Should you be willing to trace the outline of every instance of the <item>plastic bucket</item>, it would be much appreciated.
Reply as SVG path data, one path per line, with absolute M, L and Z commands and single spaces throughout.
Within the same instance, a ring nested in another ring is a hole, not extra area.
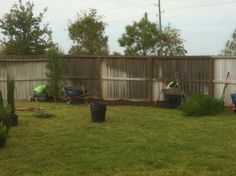
M 106 108 L 106 104 L 97 102 L 95 103 L 91 103 L 90 105 L 91 117 L 91 121 L 94 122 L 104 122 L 105 120 Z
M 165 107 L 168 108 L 177 108 L 181 103 L 182 99 L 181 95 L 174 95 L 166 94 L 164 95 L 165 99 Z

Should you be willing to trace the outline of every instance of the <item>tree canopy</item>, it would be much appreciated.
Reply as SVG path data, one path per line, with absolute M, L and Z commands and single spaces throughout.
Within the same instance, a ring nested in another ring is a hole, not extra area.
M 146 56 L 150 55 L 161 56 L 181 56 L 186 54 L 187 52 L 184 48 L 183 39 L 180 38 L 180 31 L 177 29 L 171 27 L 170 25 L 166 27 L 161 32 L 158 28 L 156 24 L 149 21 L 147 13 L 146 12 L 144 16 L 139 22 L 135 22 L 131 25 L 126 26 L 126 31 L 121 37 L 118 41 L 120 45 L 120 46 L 125 48 L 124 53 L 125 51 L 125 55 L 139 55 Z
M 227 41 L 225 45 L 225 49 L 223 50 L 223 54 L 229 56 L 236 56 L 236 29 L 235 29 L 232 35 L 232 39 Z
M 73 44 L 74 44 L 70 50 L 70 53 L 74 54 L 87 55 L 106 55 L 109 53 L 108 46 L 108 38 L 105 34 L 105 23 L 102 21 L 101 16 L 98 15 L 96 10 L 95 9 L 91 9 L 87 12 L 82 12 L 82 14 L 78 14 L 78 17 L 76 21 L 71 23 L 68 28 L 69 32 L 69 37 L 73 40 Z
M 6 13 L 0 21 L 0 28 L 4 37 L 1 42 L 4 46 L 4 54 L 24 55 L 28 54 L 29 55 L 44 54 L 46 51 L 46 49 L 53 45 L 51 38 L 51 32 L 48 28 L 48 24 L 41 25 L 42 20 L 47 9 L 43 9 L 45 10 L 37 16 L 34 16 L 33 11 L 34 6 L 33 2 L 28 1 L 24 5 L 21 0 L 17 1 L 19 2 L 13 5 L 9 13 Z
M 172 27 L 169 25 L 165 27 L 164 28 L 163 32 L 162 32 L 160 37 L 160 41 L 159 45 L 157 44 L 159 47 L 157 53 L 158 56 L 184 56 L 187 52 L 184 47 L 184 40 L 181 38 L 180 34 L 180 30 Z
M 4 54 L 5 47 L 4 46 L 1 42 L 0 45 L 0 55 L 3 54 Z

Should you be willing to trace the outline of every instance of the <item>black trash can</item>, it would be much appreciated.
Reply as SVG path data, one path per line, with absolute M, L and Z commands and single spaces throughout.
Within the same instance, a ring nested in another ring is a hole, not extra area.
M 181 103 L 182 98 L 181 95 L 175 95 L 165 94 L 165 107 L 168 108 L 177 108 Z
M 168 108 L 176 108 L 181 104 L 182 100 L 182 96 L 180 92 L 178 90 L 174 89 L 165 89 L 164 91 L 165 107 Z
M 99 102 L 95 102 L 97 103 L 91 103 L 90 105 L 91 117 L 91 121 L 94 122 L 104 122 L 105 120 L 106 108 L 106 104 Z

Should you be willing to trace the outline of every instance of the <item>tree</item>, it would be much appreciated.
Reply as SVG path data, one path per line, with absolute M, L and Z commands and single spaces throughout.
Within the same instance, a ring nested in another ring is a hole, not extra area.
M 62 53 L 56 47 L 52 47 L 47 51 L 46 56 L 48 60 L 48 62 L 46 66 L 47 67 L 49 71 L 46 75 L 48 79 L 47 91 L 50 96 L 53 96 L 54 100 L 55 101 L 59 99 L 61 89 L 64 82 L 63 78 L 64 76 L 63 70 L 61 64 L 62 66 L 61 60 L 63 57 Z
M 106 55 L 109 53 L 108 48 L 108 38 L 105 34 L 105 23 L 101 20 L 101 16 L 97 16 L 97 11 L 91 8 L 89 12 L 84 12 L 80 15 L 79 13 L 78 15 L 78 19 L 74 22 L 70 24 L 68 28 L 69 32 L 69 36 L 73 41 L 74 45 L 72 47 L 70 51 L 70 53 L 74 54 L 87 55 Z
M 4 54 L 5 48 L 5 47 L 1 42 L 0 45 L 0 55 L 3 54 Z
M 41 24 L 43 17 L 47 10 L 45 8 L 42 14 L 41 12 L 38 16 L 34 16 L 33 11 L 34 4 L 31 2 L 27 2 L 23 5 L 21 0 L 19 0 L 18 4 L 16 3 L 13 5 L 9 13 L 6 13 L 2 19 L 0 19 L 0 27 L 2 30 L 2 34 L 7 37 L 1 41 L 4 46 L 4 54 L 27 55 L 45 54 L 47 48 L 49 48 L 52 44 L 51 36 L 51 32 L 48 28 L 48 24 L 44 25 Z
M 169 24 L 166 28 L 165 26 L 164 29 L 163 33 L 162 33 L 160 38 L 161 40 L 159 45 L 158 56 L 184 56 L 187 52 L 184 47 L 184 41 L 185 40 L 181 39 L 180 32 L 180 30 L 175 28 L 172 28 Z
M 232 35 L 232 39 L 227 41 L 225 47 L 224 51 L 223 49 L 223 54 L 227 56 L 236 56 L 236 29 L 235 29 Z
M 122 54 L 120 52 L 114 51 L 112 54 L 112 55 L 117 56 L 121 56 Z
M 125 47 L 125 55 L 140 55 L 145 56 L 149 55 L 164 56 L 174 56 L 185 55 L 186 51 L 183 45 L 183 41 L 180 37 L 179 30 L 176 29 L 171 27 L 170 25 L 164 28 L 165 29 L 161 32 L 158 28 L 156 24 L 149 21 L 147 13 L 145 13 L 143 18 L 138 22 L 134 22 L 133 25 L 130 25 L 126 26 L 126 33 L 122 34 L 121 38 L 118 41 L 121 47 Z

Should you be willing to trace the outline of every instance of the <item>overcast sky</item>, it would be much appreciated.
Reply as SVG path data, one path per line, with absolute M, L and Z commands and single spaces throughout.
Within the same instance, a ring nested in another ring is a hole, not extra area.
M 161 0 L 162 16 L 163 25 L 171 24 L 175 27 L 181 30 L 181 35 L 185 42 L 185 47 L 188 51 L 188 55 L 218 55 L 224 47 L 226 41 L 230 39 L 233 31 L 236 27 L 236 0 Z M 48 23 L 53 32 L 53 40 L 58 43 L 61 48 L 67 53 L 73 42 L 69 39 L 67 28 L 70 20 L 75 21 L 78 12 L 92 8 L 97 9 L 99 14 L 103 16 L 103 21 L 107 24 L 106 29 L 106 33 L 109 37 L 109 46 L 111 53 L 114 51 L 122 52 L 123 50 L 119 45 L 117 41 L 121 34 L 125 32 L 125 26 L 133 23 L 133 21 L 139 21 L 146 11 L 147 12 L 151 21 L 158 22 L 157 17 L 158 7 L 154 5 L 157 4 L 157 0 L 65 0 L 33 0 L 35 6 L 34 11 L 37 16 L 46 6 L 48 9 L 47 13 L 45 14 L 44 23 Z M 0 18 L 2 18 L 4 14 L 8 12 L 16 0 L 0 0 Z M 24 4 L 27 1 L 23 0 Z

